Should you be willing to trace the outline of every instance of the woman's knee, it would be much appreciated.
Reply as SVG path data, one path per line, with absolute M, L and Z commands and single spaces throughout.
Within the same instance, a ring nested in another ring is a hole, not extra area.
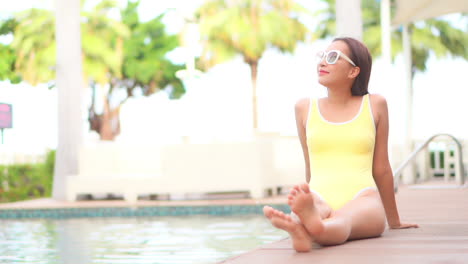
M 381 200 L 374 197 L 362 197 L 361 201 L 356 201 L 355 206 L 350 208 L 347 210 L 352 219 L 352 226 L 350 238 L 352 239 L 357 238 L 362 238 L 379 236 L 385 231 L 386 225 L 386 219 L 385 212 L 383 206 L 380 201 Z
M 369 229 L 372 229 L 372 233 L 373 233 L 377 236 L 381 235 L 385 230 L 386 226 L 386 218 L 384 214 L 378 214 L 374 216 L 374 221 L 371 221 L 371 226 L 369 226 Z

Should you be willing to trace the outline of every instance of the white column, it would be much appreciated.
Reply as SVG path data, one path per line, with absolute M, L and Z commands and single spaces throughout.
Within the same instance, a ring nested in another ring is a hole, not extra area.
M 394 167 L 400 166 L 404 159 L 402 156 L 400 151 L 395 151 L 396 147 L 400 147 L 403 145 L 397 140 L 395 126 L 392 125 L 393 118 L 400 120 L 393 115 L 397 114 L 394 110 L 398 108 L 397 104 L 400 103 L 394 99 L 395 97 L 390 95 L 390 91 L 394 91 L 395 89 L 394 81 L 392 77 L 394 73 L 391 55 L 391 32 L 390 9 L 390 0 L 381 0 L 380 4 L 381 46 L 382 53 L 379 59 L 382 65 L 378 73 L 378 87 L 384 92 L 389 93 L 387 99 L 389 103 L 390 118 L 389 150 L 388 150 L 391 163 Z M 399 179 L 395 179 L 395 184 L 399 184 Z
M 412 133 L 413 111 L 413 99 L 412 76 L 412 62 L 411 43 L 411 39 L 410 34 L 408 30 L 408 26 L 405 24 L 403 27 L 403 48 L 404 60 L 406 76 L 405 75 L 406 82 L 405 105 L 405 136 L 405 160 L 413 150 L 413 137 Z M 412 163 L 410 163 L 403 173 L 403 184 L 410 184 L 416 181 L 414 167 Z
M 362 40 L 363 32 L 362 25 L 361 4 L 361 0 L 336 0 L 336 15 L 337 37 L 352 37 L 357 39 Z
M 80 0 L 55 0 L 56 32 L 57 53 L 56 68 L 56 84 L 58 91 L 58 145 L 57 147 L 52 195 L 54 199 L 61 200 L 65 200 L 66 194 L 65 178 L 70 175 L 76 175 L 78 172 L 78 155 L 79 149 L 82 139 L 82 100 L 83 80 L 81 54 L 80 19 Z
M 200 36 L 199 29 L 199 25 L 196 23 L 190 21 L 185 23 L 182 35 L 182 39 L 181 43 L 184 50 L 185 51 L 186 67 L 185 69 L 177 71 L 175 76 L 183 80 L 201 77 L 202 73 L 201 71 L 195 68 L 195 59 L 197 55 L 197 51 L 199 48 Z M 186 88 L 188 93 L 187 86 Z
M 383 63 L 386 65 L 391 65 L 391 33 L 390 4 L 390 0 L 381 0 L 381 25 L 382 51 L 382 55 Z

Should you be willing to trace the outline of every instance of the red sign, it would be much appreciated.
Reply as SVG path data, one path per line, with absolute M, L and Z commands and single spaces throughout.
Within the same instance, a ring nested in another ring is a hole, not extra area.
M 12 108 L 11 104 L 0 103 L 0 128 L 12 128 Z

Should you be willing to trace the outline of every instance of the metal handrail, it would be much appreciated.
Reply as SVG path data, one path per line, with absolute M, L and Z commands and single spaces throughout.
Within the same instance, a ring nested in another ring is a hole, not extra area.
M 449 137 L 456 143 L 459 155 L 458 156 L 458 161 L 459 165 L 458 167 L 459 171 L 458 172 L 461 177 L 461 181 L 460 184 L 463 185 L 465 176 L 464 175 L 464 168 L 462 155 L 463 155 L 462 149 L 462 145 L 459 140 L 452 135 L 444 133 L 439 133 L 441 134 L 436 134 L 427 139 L 425 142 L 412 152 L 409 156 L 394 172 L 394 183 L 395 193 L 397 190 L 399 182 L 399 178 L 404 168 L 415 158 L 417 154 L 428 146 L 431 141 L 432 141 L 437 137 L 444 136 Z

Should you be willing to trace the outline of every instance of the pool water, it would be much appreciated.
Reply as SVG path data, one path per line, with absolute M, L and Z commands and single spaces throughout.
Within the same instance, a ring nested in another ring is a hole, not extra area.
M 76 264 L 87 263 L 127 263 L 131 264 L 146 263 L 160 264 L 167 263 L 175 264 L 182 263 L 198 264 L 205 263 L 215 263 L 236 255 L 255 249 L 261 245 L 279 240 L 287 235 L 285 231 L 274 229 L 264 216 L 255 215 L 251 216 L 204 216 L 109 218 L 87 218 L 52 220 L 48 219 L 32 220 L 0 220 L 0 263 L 71 263 Z

